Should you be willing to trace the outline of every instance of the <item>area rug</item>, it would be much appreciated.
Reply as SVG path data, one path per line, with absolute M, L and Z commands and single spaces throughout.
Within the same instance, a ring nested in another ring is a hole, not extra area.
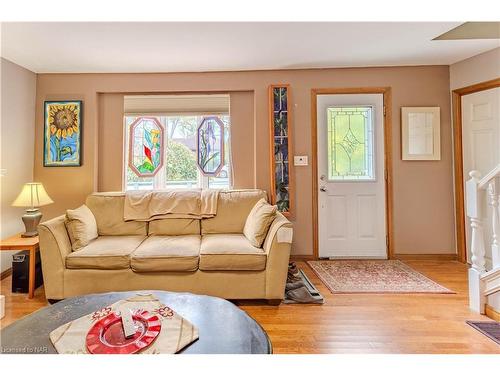
M 398 260 L 325 260 L 323 261 L 308 261 L 307 263 L 332 293 L 443 293 L 456 293 L 440 285 Z
M 500 345 L 500 322 L 470 321 L 466 321 L 467 324 L 474 328 L 488 337 Z

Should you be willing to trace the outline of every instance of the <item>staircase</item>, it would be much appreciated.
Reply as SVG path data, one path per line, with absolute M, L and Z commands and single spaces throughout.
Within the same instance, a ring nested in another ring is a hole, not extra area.
M 499 210 L 500 190 L 500 164 L 482 178 L 478 171 L 469 172 L 470 179 L 466 182 L 466 211 L 469 218 L 472 232 L 470 242 L 471 266 L 468 272 L 469 284 L 469 307 L 476 312 L 484 313 L 487 300 L 500 300 L 500 214 Z M 485 227 L 489 235 L 485 236 Z M 499 306 L 493 306 L 497 311 Z M 488 222 L 484 223 L 486 217 Z M 489 228 L 483 226 L 488 224 Z

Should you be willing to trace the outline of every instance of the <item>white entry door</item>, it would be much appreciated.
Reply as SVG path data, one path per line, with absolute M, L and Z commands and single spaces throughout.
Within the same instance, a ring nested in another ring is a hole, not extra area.
M 473 170 L 479 171 L 483 177 L 500 163 L 500 88 L 486 90 L 462 96 L 462 136 L 464 184 L 469 178 L 469 172 Z M 471 255 L 470 249 L 471 237 L 471 229 L 469 223 L 466 226 L 466 241 L 468 260 L 470 263 Z M 490 225 L 485 225 L 483 228 L 486 239 L 490 239 L 492 234 Z M 484 211 L 489 217 L 485 218 L 485 223 L 491 223 L 491 210 Z M 487 250 L 486 258 L 489 263 L 491 255 L 489 250 Z M 489 249 L 490 244 L 485 242 L 485 248 Z
M 385 187 L 384 154 L 383 94 L 343 94 L 341 95 L 317 95 L 318 165 L 318 218 L 319 258 L 387 258 Z

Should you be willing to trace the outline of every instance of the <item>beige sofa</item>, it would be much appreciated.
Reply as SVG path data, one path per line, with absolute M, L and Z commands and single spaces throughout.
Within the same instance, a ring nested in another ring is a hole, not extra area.
M 262 248 L 253 247 L 242 233 L 247 216 L 256 202 L 267 194 L 261 190 L 229 190 L 220 192 L 217 209 L 217 215 L 213 218 L 199 220 L 191 219 L 167 219 L 148 222 L 123 221 L 124 193 L 96 193 L 87 197 L 86 204 L 95 216 L 99 237 L 80 250 L 73 252 L 66 227 L 64 214 L 39 225 L 40 246 L 46 298 L 55 300 L 83 294 L 114 291 L 153 289 L 173 291 L 185 291 L 231 299 L 266 299 L 275 303 L 283 297 L 291 244 L 291 223 L 279 213 L 270 228 Z

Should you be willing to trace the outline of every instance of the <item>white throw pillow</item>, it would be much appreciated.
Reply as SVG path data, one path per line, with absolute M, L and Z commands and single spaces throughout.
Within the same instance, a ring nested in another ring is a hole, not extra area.
M 72 250 L 76 251 L 83 247 L 88 245 L 90 241 L 98 237 L 97 224 L 94 216 L 90 209 L 85 205 L 83 205 L 75 210 L 66 210 L 66 225 L 72 245 Z
M 243 232 L 245 236 L 253 246 L 261 248 L 269 229 L 276 216 L 277 208 L 278 207 L 268 204 L 264 198 L 261 198 L 254 206 L 247 217 Z

